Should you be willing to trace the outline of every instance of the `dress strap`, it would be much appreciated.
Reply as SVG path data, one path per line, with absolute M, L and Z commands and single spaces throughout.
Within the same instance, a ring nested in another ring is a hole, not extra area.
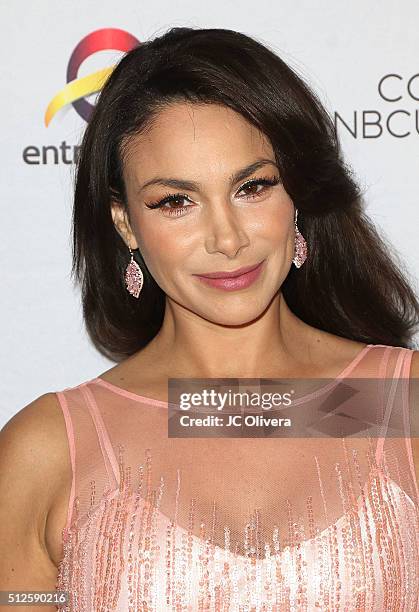
M 91 414 L 97 433 L 100 446 L 110 482 L 115 481 L 115 486 L 119 485 L 120 479 L 120 475 L 118 463 L 111 443 L 110 438 L 103 419 L 97 403 L 89 386 L 89 381 L 79 386 L 86 400 L 86 403 Z
M 412 436 L 411 427 L 411 413 L 413 417 L 413 410 L 419 410 L 419 406 L 415 406 L 413 405 L 416 398 L 412 393 L 409 393 L 409 386 L 411 383 L 411 364 L 414 352 L 414 350 L 405 349 L 405 358 L 403 364 L 403 371 L 402 376 L 404 377 L 405 381 L 403 385 L 403 400 L 402 404 L 403 408 L 403 430 L 405 434 L 405 438 L 406 450 L 412 477 L 418 501 L 419 501 L 419 488 L 417 480 L 413 456 L 413 452 L 411 440 Z
M 54 393 L 58 399 L 58 403 L 62 411 L 64 418 L 70 457 L 72 474 L 72 479 L 70 495 L 67 510 L 67 516 L 64 529 L 67 530 L 71 524 L 73 507 L 75 498 L 75 484 L 76 462 L 75 457 L 76 453 L 74 433 L 72 420 L 68 403 L 65 391 L 58 391 Z
M 418 398 L 417 392 L 413 393 L 413 387 L 411 375 L 411 366 L 414 350 L 403 347 L 390 347 L 391 352 L 397 351 L 395 366 L 387 369 L 386 376 L 390 389 L 385 395 L 384 417 L 381 422 L 381 429 L 376 449 L 376 463 L 382 467 L 387 458 L 385 447 L 393 457 L 393 464 L 392 468 L 395 478 L 405 483 L 404 489 L 419 502 L 419 490 L 413 458 L 411 416 L 413 409 L 417 411 L 418 407 L 414 405 Z M 400 435 L 388 434 L 389 423 Z M 398 472 L 397 478 L 394 469 Z M 397 400 L 394 399 L 397 392 Z
M 54 391 L 64 417 L 72 474 L 72 479 L 66 519 L 65 530 L 69 530 L 73 524 L 86 518 L 88 512 L 93 510 L 104 495 L 111 493 L 119 487 L 119 467 L 100 411 L 88 383 L 83 383 L 77 386 Z
M 384 444 L 394 403 L 394 400 L 401 376 L 406 376 L 406 371 L 408 377 L 409 367 L 412 351 L 403 347 L 397 347 L 398 351 L 396 363 L 391 378 L 391 387 L 388 393 L 384 394 L 384 388 L 386 380 L 386 375 L 388 370 L 387 365 L 389 360 L 390 352 L 396 349 L 387 346 L 380 364 L 380 376 L 383 380 L 382 389 L 382 400 L 386 400 L 386 404 L 382 407 L 384 412 L 381 424 L 381 429 L 376 448 L 376 461 L 379 466 L 382 462 Z M 405 408 L 403 404 L 403 412 L 405 412 Z M 403 431 L 406 433 L 406 429 Z

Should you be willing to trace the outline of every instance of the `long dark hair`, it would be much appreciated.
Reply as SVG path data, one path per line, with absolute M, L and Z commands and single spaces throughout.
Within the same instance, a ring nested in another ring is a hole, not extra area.
M 117 362 L 144 347 L 159 332 L 164 316 L 165 294 L 152 278 L 139 251 L 133 251 L 144 275 L 144 284 L 139 300 L 129 294 L 124 283 L 124 272 L 129 260 L 129 250 L 116 230 L 111 215 L 111 198 L 121 202 L 128 209 L 122 171 L 125 150 L 130 137 L 150 125 L 163 107 L 175 101 L 222 104 L 238 112 L 268 137 L 274 150 L 283 185 L 299 211 L 298 225 L 308 244 L 308 258 L 300 270 L 292 266 L 281 288 L 285 300 L 295 315 L 310 325 L 342 337 L 364 342 L 413 348 L 412 339 L 419 321 L 419 304 L 403 264 L 392 247 L 378 231 L 362 210 L 360 189 L 349 166 L 343 161 L 334 123 L 315 94 L 295 71 L 265 45 L 246 35 L 232 30 L 175 27 L 158 37 L 140 44 L 121 59 L 104 86 L 82 140 L 77 166 L 73 218 L 73 258 L 72 275 L 81 286 L 84 319 L 90 338 L 99 351 Z

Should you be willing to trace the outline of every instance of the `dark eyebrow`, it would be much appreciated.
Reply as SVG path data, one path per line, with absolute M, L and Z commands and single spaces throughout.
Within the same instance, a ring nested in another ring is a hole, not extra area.
M 201 185 L 197 182 L 172 178 L 157 177 L 152 179 L 151 179 L 138 188 L 138 193 L 150 185 L 156 184 L 169 186 L 178 189 L 194 191 L 199 191 Z M 268 159 L 260 159 L 255 162 L 239 170 L 229 177 L 231 185 L 232 185 L 244 179 L 252 173 L 265 165 L 270 164 L 276 165 L 275 161 Z

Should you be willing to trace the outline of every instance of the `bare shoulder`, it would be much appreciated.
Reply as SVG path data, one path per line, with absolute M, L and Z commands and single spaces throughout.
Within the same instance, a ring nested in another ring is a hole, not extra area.
M 67 457 L 67 444 L 64 418 L 55 392 L 49 392 L 40 396 L 25 406 L 12 417 L 4 426 L 0 432 L 0 456 L 2 463 L 7 462 L 8 467 L 21 471 L 23 466 L 34 471 L 41 481 L 40 469 L 42 468 L 43 476 L 54 477 L 60 475 L 60 457 Z M 23 471 L 22 477 L 26 476 Z
M 419 351 L 415 350 L 413 352 L 411 364 L 411 378 L 419 378 Z
M 53 587 L 57 568 L 48 551 L 45 534 L 48 514 L 63 487 L 71 480 L 71 472 L 64 418 L 56 394 L 51 391 L 40 396 L 25 406 L 8 421 L 0 432 L 0 496 L 3 501 L 0 507 L 0 547 L 4 551 L 0 563 L 2 588 L 24 588 L 29 583 L 40 589 Z M 34 561 L 28 568 L 27 559 Z

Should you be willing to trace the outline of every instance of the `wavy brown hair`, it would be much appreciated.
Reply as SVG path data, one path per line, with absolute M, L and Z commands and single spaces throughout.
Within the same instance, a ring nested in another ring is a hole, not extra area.
M 298 225 L 307 242 L 309 255 L 300 270 L 292 266 L 281 287 L 284 298 L 294 314 L 310 325 L 337 335 L 362 342 L 414 348 L 412 339 L 419 322 L 419 304 L 406 269 L 394 249 L 378 231 L 363 210 L 360 189 L 349 166 L 343 161 L 334 123 L 316 95 L 297 73 L 266 45 L 245 34 L 226 29 L 206 29 L 175 27 L 158 37 L 139 44 L 119 61 L 102 90 L 82 140 L 76 171 L 72 234 L 73 252 L 72 275 L 81 286 L 83 314 L 89 336 L 98 350 L 115 361 L 124 359 L 142 348 L 158 333 L 164 317 L 165 295 L 149 273 L 139 250 L 133 252 L 144 274 L 144 284 L 139 299 L 132 297 L 125 288 L 124 274 L 129 258 L 129 251 L 116 229 L 111 216 L 111 200 L 115 199 L 128 209 L 122 170 L 126 148 L 132 136 L 140 133 L 157 120 L 160 109 L 176 101 L 223 104 L 239 113 L 268 137 L 274 150 L 283 185 L 299 212 Z

